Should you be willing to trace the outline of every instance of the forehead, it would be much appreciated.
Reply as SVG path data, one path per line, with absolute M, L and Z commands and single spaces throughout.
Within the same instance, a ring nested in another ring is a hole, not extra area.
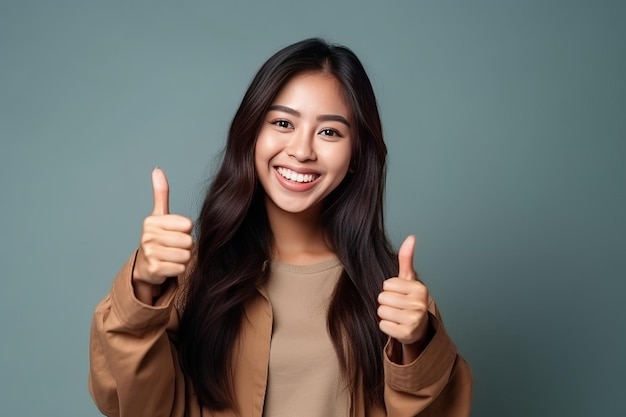
M 326 113 L 339 114 L 347 118 L 351 118 L 352 113 L 351 108 L 346 98 L 343 86 L 336 77 L 328 73 L 316 72 L 298 74 L 289 79 L 279 91 L 272 104 L 278 104 L 290 107 L 302 113 L 309 112 L 315 114 L 322 114 Z

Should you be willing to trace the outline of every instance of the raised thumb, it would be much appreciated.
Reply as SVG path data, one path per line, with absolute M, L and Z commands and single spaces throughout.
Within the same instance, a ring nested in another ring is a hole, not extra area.
M 403 279 L 410 280 L 417 280 L 417 275 L 414 269 L 413 263 L 414 259 L 414 255 L 416 244 L 416 239 L 414 235 L 409 235 L 404 241 L 400 247 L 398 253 L 399 270 L 398 277 Z
M 155 215 L 160 215 L 169 214 L 169 186 L 167 178 L 164 171 L 157 166 L 152 172 L 152 178 L 153 198 L 154 204 L 152 214 Z

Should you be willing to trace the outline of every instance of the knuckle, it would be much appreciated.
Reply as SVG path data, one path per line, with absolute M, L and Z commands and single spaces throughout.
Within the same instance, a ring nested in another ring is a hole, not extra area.
M 144 229 L 150 229 L 155 227 L 157 223 L 157 221 L 156 217 L 151 215 L 144 218 L 143 225 Z
M 186 263 L 190 261 L 191 257 L 191 252 L 188 250 L 187 250 L 183 252 L 182 257 L 181 257 L 183 262 Z
M 191 235 L 185 235 L 183 239 L 183 247 L 190 249 L 193 245 L 193 237 L 192 239 Z
M 410 340 L 411 338 L 411 330 L 406 327 L 402 327 L 399 332 L 399 338 L 403 340 L 404 341 Z
M 426 298 L 428 295 L 428 290 L 426 286 L 417 281 L 414 281 L 414 287 L 412 288 L 412 292 L 416 298 L 421 300 Z
M 158 265 L 157 265 L 153 262 L 149 264 L 147 268 L 148 272 L 152 278 L 158 274 Z
M 410 310 L 414 312 L 419 312 L 417 311 L 423 310 L 423 304 L 419 298 L 412 298 L 410 302 Z
M 141 237 L 141 241 L 145 246 L 154 240 L 154 235 L 148 231 L 144 231 L 144 232 Z
M 419 293 L 423 295 L 428 294 L 428 288 L 423 283 L 419 281 L 415 281 L 417 284 L 416 289 Z
M 147 244 L 145 244 L 142 249 L 143 249 L 144 256 L 148 261 L 150 263 L 152 262 L 154 257 L 155 257 L 155 251 L 153 245 Z
M 380 320 L 378 324 L 379 329 L 385 333 L 387 333 L 387 328 L 386 324 L 384 320 Z
M 423 318 L 423 314 L 421 311 L 417 311 L 411 315 L 410 322 L 411 328 L 415 329 L 418 328 Z

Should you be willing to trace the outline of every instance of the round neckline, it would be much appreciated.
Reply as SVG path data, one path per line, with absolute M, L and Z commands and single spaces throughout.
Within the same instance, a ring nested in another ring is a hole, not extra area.
M 296 273 L 309 274 L 316 273 L 331 269 L 341 265 L 339 258 L 335 256 L 312 264 L 296 265 L 298 264 L 290 264 L 279 261 L 270 261 L 270 265 L 272 270 L 279 271 L 295 272 Z

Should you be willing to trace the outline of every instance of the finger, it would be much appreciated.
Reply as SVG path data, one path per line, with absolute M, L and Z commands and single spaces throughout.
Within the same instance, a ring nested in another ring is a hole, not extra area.
M 188 218 L 184 216 L 173 214 L 163 215 L 149 216 L 144 219 L 144 231 L 159 230 L 175 231 L 189 233 L 193 228 L 193 222 Z
M 409 235 L 404 241 L 400 247 L 398 252 L 399 270 L 398 277 L 407 280 L 416 280 L 417 276 L 414 269 L 413 264 L 414 253 L 416 244 L 416 239 L 414 235 Z
M 159 262 L 164 263 L 175 263 L 185 265 L 189 262 L 191 255 L 190 249 L 188 250 L 177 248 L 168 248 L 164 247 L 159 249 L 155 251 L 155 255 L 158 256 Z
M 421 285 L 418 281 L 409 282 L 401 279 L 396 279 L 397 283 L 410 284 L 415 284 L 418 286 L 401 287 L 395 288 L 397 289 L 386 290 L 380 293 L 377 299 L 379 304 L 386 306 L 404 310 L 426 310 L 428 305 L 428 292 L 425 286 Z
M 152 183 L 154 205 L 152 215 L 160 215 L 169 214 L 169 187 L 166 175 L 162 169 L 156 167 L 152 172 Z
M 404 312 L 403 310 L 385 305 L 380 305 L 377 310 L 377 314 L 380 320 L 384 320 L 398 324 L 404 324 L 403 316 Z
M 185 270 L 185 264 L 176 262 L 161 262 L 158 266 L 158 271 L 151 272 L 150 276 L 157 278 L 162 278 L 175 277 L 181 275 Z
M 397 338 L 400 332 L 399 330 L 400 330 L 402 325 L 399 324 L 391 321 L 385 320 L 380 320 L 379 323 L 379 329 L 389 336 L 392 337 Z
M 411 330 L 407 325 L 396 323 L 392 321 L 382 320 L 379 323 L 379 327 L 382 332 L 398 341 L 403 344 L 410 344 L 420 339 Z
M 397 339 L 403 343 L 412 343 L 419 339 L 423 333 L 424 326 L 427 322 L 427 316 L 422 312 L 417 311 L 411 312 L 395 309 L 389 307 L 381 306 L 378 310 L 378 315 L 380 319 L 379 326 L 382 331 L 388 335 Z
M 193 247 L 193 242 L 192 238 L 189 234 L 180 232 L 168 232 L 170 233 L 149 234 L 143 239 L 143 243 L 152 245 L 156 247 L 181 249 L 189 251 Z

